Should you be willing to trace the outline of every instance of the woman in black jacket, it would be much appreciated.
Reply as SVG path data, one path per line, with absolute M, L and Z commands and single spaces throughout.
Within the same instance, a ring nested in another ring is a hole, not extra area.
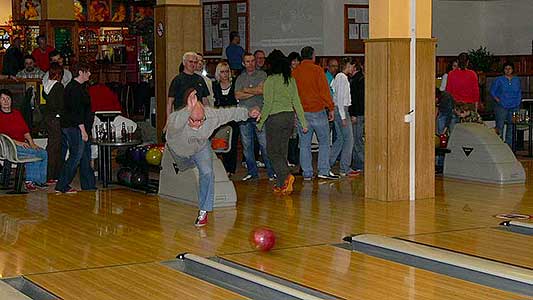
M 217 81 L 213 83 L 213 91 L 215 102 L 215 107 L 219 107 L 236 106 L 238 102 L 235 96 L 235 89 L 230 76 L 230 68 L 228 62 L 220 62 L 216 68 L 215 77 Z M 224 166 L 229 178 L 236 172 L 237 158 L 237 142 L 239 134 L 239 125 L 233 121 L 227 124 L 232 127 L 231 149 L 228 153 L 224 153 L 222 156 Z
M 63 106 L 64 88 L 61 82 L 63 74 L 63 68 L 57 63 L 52 63 L 49 70 L 49 79 L 43 82 L 43 97 L 46 101 L 46 105 L 44 117 L 48 138 L 46 149 L 48 156 L 48 167 L 47 165 L 48 184 L 52 184 L 57 183 L 64 159 L 64 155 L 62 158 L 62 144 L 60 120 L 60 116 Z

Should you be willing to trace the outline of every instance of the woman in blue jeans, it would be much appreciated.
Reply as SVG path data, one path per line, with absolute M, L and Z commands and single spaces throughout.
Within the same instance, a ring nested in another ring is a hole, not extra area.
M 35 191 L 38 187 L 47 188 L 46 180 L 47 176 L 47 152 L 43 149 L 36 145 L 31 136 L 30 131 L 21 113 L 17 110 L 12 108 L 12 95 L 10 91 L 3 88 L 0 92 L 0 133 L 7 135 L 15 142 L 18 156 L 19 158 L 32 157 L 38 157 L 42 160 L 25 164 L 26 172 L 26 179 L 25 186 L 27 191 Z
M 522 100 L 520 78 L 513 76 L 514 66 L 512 63 L 506 62 L 504 65 L 504 75 L 497 77 L 491 87 L 490 93 L 496 102 L 495 111 L 496 127 L 501 138 L 510 146 L 512 146 L 512 130 L 508 126 L 504 136 L 504 127 L 506 120 L 509 125 L 512 120 L 512 113 L 518 111 Z
M 68 145 L 69 157 L 64 164 L 57 184 L 55 188 L 57 192 L 66 193 L 75 193 L 78 191 L 70 186 L 70 185 L 76 174 L 79 165 L 80 171 L 80 181 L 82 190 L 92 190 L 96 189 L 94 172 L 90 164 L 90 145 L 88 132 L 90 132 L 93 124 L 94 118 L 91 111 L 90 103 L 90 97 L 85 83 L 89 80 L 91 74 L 88 65 L 80 63 L 72 68 L 73 80 L 65 87 L 63 111 L 60 118 L 62 137 L 64 143 Z

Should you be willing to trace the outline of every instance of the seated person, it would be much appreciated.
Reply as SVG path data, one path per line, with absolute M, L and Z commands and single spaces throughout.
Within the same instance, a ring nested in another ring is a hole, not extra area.
M 42 79 L 45 74 L 43 71 L 38 68 L 35 64 L 35 58 L 31 55 L 26 55 L 24 58 L 24 69 L 18 72 L 16 76 L 17 78 L 30 79 Z
M 26 164 L 26 181 L 25 186 L 28 191 L 35 191 L 38 187 L 47 188 L 47 163 L 48 157 L 46 151 L 35 144 L 30 134 L 29 129 L 21 114 L 18 110 L 12 108 L 12 95 L 10 91 L 6 89 L 0 89 L 0 133 L 7 135 L 15 142 L 19 158 L 30 157 L 38 157 L 43 160 Z
M 442 134 L 446 132 L 447 128 L 449 128 L 453 120 L 454 109 L 455 103 L 453 98 L 450 94 L 445 91 L 441 91 L 438 87 L 435 91 L 437 105 L 438 109 L 437 130 L 437 134 Z
M 456 103 L 454 108 L 454 112 L 457 117 L 458 121 L 458 123 L 475 123 L 484 124 L 482 119 L 478 112 L 476 111 L 475 106 L 473 103 Z

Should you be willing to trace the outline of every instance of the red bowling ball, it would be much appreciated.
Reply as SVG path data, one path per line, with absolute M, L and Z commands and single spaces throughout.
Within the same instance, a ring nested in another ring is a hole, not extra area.
M 274 247 L 276 238 L 275 239 L 275 235 L 273 231 L 266 228 L 258 228 L 253 231 L 252 232 L 250 238 L 250 242 L 254 248 L 255 248 L 261 251 L 265 251 L 265 252 L 270 250 Z

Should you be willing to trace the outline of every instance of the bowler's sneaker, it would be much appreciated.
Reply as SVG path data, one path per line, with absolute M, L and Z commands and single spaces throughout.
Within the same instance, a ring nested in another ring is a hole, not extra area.
M 194 225 L 197 227 L 202 227 L 206 225 L 207 225 L 208 217 L 208 212 L 206 211 L 200 210 L 198 214 L 198 216 L 196 220 Z

